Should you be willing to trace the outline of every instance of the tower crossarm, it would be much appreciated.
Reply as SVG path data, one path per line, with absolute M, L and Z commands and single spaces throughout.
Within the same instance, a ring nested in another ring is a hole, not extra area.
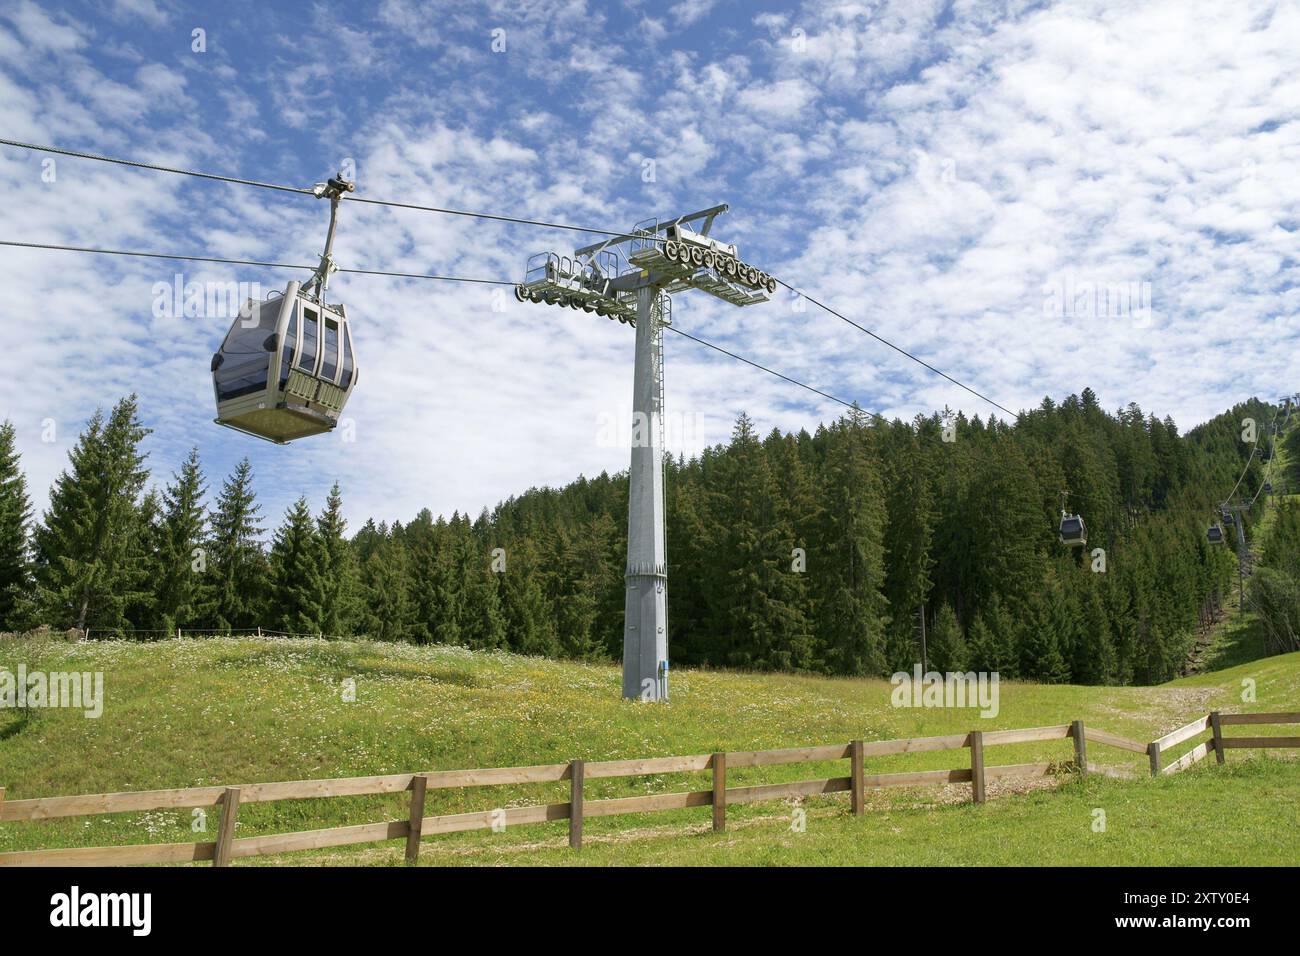
M 704 219 L 704 224 L 699 231 L 707 236 L 715 217 L 729 210 L 729 205 L 724 203 L 712 207 L 658 223 L 653 228 L 646 228 L 645 232 L 651 235 L 666 231 L 671 225 L 690 224 Z M 605 250 L 611 247 L 642 238 L 639 233 L 643 231 L 638 228 L 628 235 L 615 237 L 577 249 L 574 254 L 579 257 Z

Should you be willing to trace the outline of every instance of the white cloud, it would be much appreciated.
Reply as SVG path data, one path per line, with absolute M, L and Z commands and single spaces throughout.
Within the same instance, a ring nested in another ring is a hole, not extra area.
M 140 19 L 154 26 L 160 26 L 166 24 L 170 18 L 169 13 L 154 0 L 112 0 L 113 14 L 122 19 Z
M 51 17 L 29 0 L 22 0 L 7 16 L 30 47 L 36 50 L 66 53 L 85 46 L 88 39 L 87 35 L 65 17 Z
M 740 92 L 737 100 L 745 108 L 767 117 L 784 117 L 797 114 L 806 109 L 818 98 L 818 92 L 811 84 L 799 79 L 785 79 L 770 83 L 757 83 L 750 85 Z
M 693 25 L 710 14 L 715 6 L 714 0 L 684 0 L 669 7 L 668 16 L 670 21 L 675 25 L 685 27 Z

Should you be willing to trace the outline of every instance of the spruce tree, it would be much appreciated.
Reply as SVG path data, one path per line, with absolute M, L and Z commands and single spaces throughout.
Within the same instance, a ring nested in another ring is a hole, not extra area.
M 1038 606 L 1022 620 L 1018 643 L 1020 652 L 1019 669 L 1022 678 L 1048 683 L 1063 683 L 1068 680 L 1069 668 L 1061 652 L 1059 635 L 1053 627 L 1053 618 Z
M 670 636 L 672 657 L 681 665 L 705 665 L 722 662 L 724 636 L 710 626 L 715 601 L 725 600 L 725 587 L 719 579 L 716 539 L 724 531 L 714 519 L 710 505 L 713 451 L 709 449 L 690 467 L 667 479 L 667 555 L 673 586 L 670 595 Z M 619 602 L 613 609 L 615 623 L 600 642 L 613 658 L 621 655 L 623 585 L 621 581 L 623 566 L 616 550 L 619 544 L 626 545 L 626 516 L 620 524 L 612 514 L 605 514 L 609 532 L 604 547 L 584 554 L 584 561 L 596 561 L 595 567 L 610 568 L 609 575 L 621 579 L 607 581 L 591 595 L 593 626 L 599 626 L 601 606 Z M 553 602 L 562 615 L 569 609 L 557 596 Z M 592 584 L 590 574 L 584 579 Z
M 874 465 L 869 431 L 865 416 L 856 409 L 831 431 L 823 485 L 824 504 L 820 520 L 819 546 L 811 557 L 816 561 L 815 578 L 818 584 L 818 630 L 821 651 L 832 672 L 859 675 L 884 673 L 886 668 L 885 631 L 887 623 L 886 604 L 882 591 L 885 584 L 884 553 L 884 510 L 879 473 Z
M 407 525 L 400 537 L 404 543 L 408 562 L 408 597 L 411 607 L 410 639 L 419 644 L 431 643 L 437 639 L 437 629 L 440 623 L 440 591 L 441 577 L 438 565 L 440 554 L 439 541 L 443 532 L 434 522 L 430 511 L 426 508 L 421 510 L 413 521 Z
M 953 609 L 945 602 L 940 608 L 928 637 L 927 647 L 929 669 L 943 673 L 965 671 L 967 662 L 967 649 L 960 625 Z
M 317 520 L 317 532 L 321 553 L 321 568 L 323 595 L 320 626 L 324 633 L 331 635 L 351 634 L 357 599 L 357 566 L 352 547 L 345 537 L 346 522 L 342 515 L 341 493 L 337 481 L 332 486 L 326 501 L 326 508 Z
M 139 583 L 129 593 L 123 608 L 124 626 L 132 628 L 139 636 L 154 639 L 166 635 L 166 631 L 158 628 L 158 603 L 157 584 L 161 577 L 160 553 L 161 529 L 161 502 L 156 490 L 150 489 L 141 499 L 127 548 L 127 560 L 132 576 Z
M 30 573 L 28 547 L 28 527 L 32 512 L 16 446 L 14 426 L 8 420 L 0 424 L 0 631 L 22 629 L 30 623 Z
M 490 549 L 477 539 L 467 517 L 463 517 L 457 523 L 451 557 L 450 573 L 445 580 L 443 596 L 450 616 L 439 638 L 447 643 L 461 643 L 473 649 L 492 649 L 505 647 L 507 642 L 507 625 L 502 611 L 497 572 L 492 571 Z M 455 638 L 451 624 L 454 618 Z M 507 550 L 507 569 L 510 555 Z
M 721 574 L 712 575 L 723 598 L 714 611 L 712 625 L 725 635 L 723 662 L 730 666 L 760 669 L 798 669 L 816 666 L 814 637 L 797 600 L 802 587 L 790 565 L 795 536 L 779 504 L 776 483 L 750 419 L 742 414 L 736 424 L 728 454 L 721 462 L 715 513 L 719 528 Z
M 506 638 L 509 648 L 523 654 L 541 656 L 555 656 L 561 651 L 556 618 L 546 595 L 546 575 L 531 538 L 521 535 L 506 552 L 506 570 L 502 573 L 494 573 Z
M 1105 608 L 1098 588 L 1090 587 L 1083 604 L 1083 616 L 1076 630 L 1076 637 L 1071 666 L 1073 682 L 1084 684 L 1104 684 L 1113 681 L 1116 670 L 1115 651 Z
M 891 619 L 887 639 L 887 669 L 892 672 L 910 670 L 913 663 L 920 660 L 919 639 L 920 617 L 933 585 L 931 574 L 934 564 L 931 552 L 935 511 L 925 465 L 916 440 L 910 429 L 900 425 L 889 429 L 884 466 L 890 470 L 885 512 L 886 518 L 883 547 L 886 553 L 884 591 Z
M 210 534 L 207 558 L 208 574 L 212 582 L 210 617 L 213 626 L 219 630 L 245 629 L 260 625 L 257 619 L 266 587 L 267 575 L 266 559 L 258 539 L 264 528 L 258 523 L 260 508 L 256 503 L 253 487 L 251 462 L 245 457 L 224 482 L 215 507 L 210 515 Z
M 34 536 L 36 576 L 45 619 L 56 627 L 120 628 L 130 626 L 125 611 L 141 597 L 147 571 L 139 551 L 141 517 L 139 496 L 148 477 L 139 445 L 149 431 L 138 421 L 136 397 L 132 395 L 119 401 L 105 422 L 101 409 L 95 413 L 69 454 L 69 468 L 60 475 L 51 491 L 50 504 Z
M 158 576 L 156 580 L 157 608 L 157 627 L 169 632 L 177 628 L 199 627 L 204 603 L 202 590 L 206 577 L 208 556 L 205 551 L 207 540 L 204 500 L 206 481 L 201 469 L 197 448 L 192 448 L 189 455 L 163 492 L 162 511 L 158 544 Z
M 411 639 L 412 611 L 409 593 L 410 585 L 406 544 L 399 535 L 380 541 L 367 556 L 360 570 L 362 600 L 361 600 L 359 628 L 364 637 L 382 641 L 402 641 Z
M 286 512 L 283 522 L 275 533 L 269 556 L 269 589 L 267 595 L 267 617 L 273 629 L 294 634 L 315 634 L 323 631 L 322 618 L 324 607 L 325 583 L 323 571 L 323 548 L 305 498 L 300 497 Z
M 564 656 L 580 659 L 598 658 L 606 652 L 607 641 L 600 628 L 601 597 L 610 591 L 614 580 L 613 566 L 606 559 L 610 541 L 615 537 L 613 523 L 609 515 L 598 515 L 573 527 L 561 526 L 557 531 L 552 563 L 560 572 L 552 577 L 552 586 L 548 597 L 555 617 L 557 637 Z M 689 633 L 683 629 L 676 634 Z
M 999 605 L 995 605 L 988 613 L 983 611 L 977 612 L 968 631 L 966 643 L 967 654 L 965 664 L 965 669 L 986 673 L 997 672 L 1002 680 L 1014 677 L 1017 670 L 1015 656 L 1014 638 L 1001 628 L 1007 626 Z

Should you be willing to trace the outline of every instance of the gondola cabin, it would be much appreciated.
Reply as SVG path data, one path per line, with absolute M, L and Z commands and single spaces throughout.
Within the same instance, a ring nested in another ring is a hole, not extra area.
M 259 302 L 250 300 L 231 327 L 211 365 L 218 423 L 280 444 L 333 430 L 357 380 L 358 371 L 345 309 L 340 304 L 324 304 L 302 290 L 301 284 L 292 280 L 282 294 Z
M 1073 547 L 1080 547 L 1086 545 L 1086 529 L 1082 518 L 1077 515 L 1067 515 L 1063 514 L 1059 530 L 1060 540 L 1062 544 Z
M 1223 542 L 1223 533 L 1221 527 L 1217 524 L 1212 524 L 1207 531 L 1207 535 L 1208 541 L 1212 544 L 1218 544 Z

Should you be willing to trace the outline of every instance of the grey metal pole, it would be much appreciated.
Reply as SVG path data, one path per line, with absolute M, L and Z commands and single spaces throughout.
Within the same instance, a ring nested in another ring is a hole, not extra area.
M 663 412 L 659 385 L 662 368 L 655 305 L 658 289 L 650 285 L 637 289 L 637 318 L 633 399 L 634 417 L 630 468 L 623 677 L 623 697 L 630 699 L 667 699 L 666 679 L 667 652 L 666 591 L 667 582 L 663 453 L 660 424 Z

